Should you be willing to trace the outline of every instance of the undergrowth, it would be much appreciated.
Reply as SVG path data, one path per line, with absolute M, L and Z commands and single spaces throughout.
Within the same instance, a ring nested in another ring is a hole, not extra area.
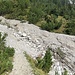
M 36 60 L 35 60 L 32 58 L 25 52 L 25 55 L 30 64 L 33 69 L 34 74 L 37 75 L 48 75 L 49 72 L 52 64 L 52 60 L 51 56 L 50 49 L 48 49 L 45 54 L 44 58 L 40 59 L 42 58 L 36 58 Z
M 2 35 L 1 31 L 0 33 L 0 75 L 7 75 L 7 73 L 11 71 L 13 67 L 12 62 L 13 57 L 15 50 L 14 52 L 14 48 L 6 47 L 5 44 L 5 39 L 7 35 L 7 34 Z
M 43 70 L 38 68 L 37 66 L 36 68 L 36 60 L 35 60 L 32 58 L 25 52 L 25 55 L 28 61 L 33 69 L 33 71 L 34 75 L 49 75 L 43 71 Z

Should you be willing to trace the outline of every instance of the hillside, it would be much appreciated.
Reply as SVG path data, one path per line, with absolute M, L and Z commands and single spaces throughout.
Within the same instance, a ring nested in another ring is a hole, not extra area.
M 41 29 L 46 30 L 50 32 L 54 32 L 63 33 L 71 35 L 75 35 L 75 0 L 0 0 L 0 6 L 1 4 L 0 9 L 0 16 L 3 16 L 9 19 L 14 19 L 24 21 L 29 21 L 30 24 L 34 24 L 40 27 Z M 60 19 L 58 18 L 61 17 Z
M 75 36 L 71 36 L 63 34 L 60 34 L 48 32 L 44 30 L 42 30 L 38 27 L 32 24 L 28 24 L 27 22 L 21 23 L 20 21 L 16 20 L 5 19 L 4 17 L 0 16 L 0 32 L 5 33 L 9 34 L 8 35 L 8 37 L 6 39 L 6 45 L 11 46 L 9 47 L 14 47 L 15 51 L 14 59 L 13 64 L 14 66 L 12 72 L 8 75 L 34 75 L 32 69 L 29 64 L 25 57 L 23 52 L 26 51 L 28 55 L 29 55 L 34 59 L 40 55 L 44 55 L 47 48 L 52 48 L 51 53 L 52 51 L 52 59 L 53 63 L 50 73 L 49 71 L 49 75 L 54 75 L 55 71 L 58 71 L 59 73 L 64 71 L 65 68 L 68 71 L 69 75 L 74 75 L 75 71 Z

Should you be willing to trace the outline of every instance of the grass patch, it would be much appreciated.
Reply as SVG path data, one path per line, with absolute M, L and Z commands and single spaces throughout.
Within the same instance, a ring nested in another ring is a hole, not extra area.
M 36 66 L 40 69 L 42 69 L 45 73 L 49 73 L 50 70 L 53 62 L 52 61 L 52 57 L 51 59 L 52 56 L 50 50 L 52 49 L 48 48 L 46 51 L 44 58 L 40 59 L 42 58 L 37 58 L 37 62 Z
M 0 31 L 0 75 L 8 75 L 8 74 L 12 69 L 13 68 L 12 61 L 15 50 L 14 52 L 14 48 L 6 47 L 5 44 L 5 39 L 7 35 L 7 34 L 2 35 Z
M 35 60 L 32 58 L 25 52 L 25 55 L 28 61 L 33 69 L 34 75 L 49 75 L 43 71 L 43 70 L 36 67 L 36 60 Z

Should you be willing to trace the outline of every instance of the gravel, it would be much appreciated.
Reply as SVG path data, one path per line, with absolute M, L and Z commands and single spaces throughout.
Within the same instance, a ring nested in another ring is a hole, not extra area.
M 24 23 L 20 23 L 20 21 L 16 20 L 4 19 L 6 18 L 0 17 L 0 20 L 2 20 L 1 23 L 3 25 L 0 25 L 0 32 L 4 32 L 2 33 L 6 32 L 8 35 L 7 39 L 5 40 L 8 42 L 6 42 L 8 46 L 13 47 L 15 48 L 15 52 L 13 64 L 14 66 L 12 72 L 11 71 L 10 75 L 33 75 L 32 69 L 29 64 L 25 57 L 23 52 L 26 51 L 27 53 L 28 54 L 34 58 L 35 59 L 40 55 L 45 55 L 45 52 L 48 47 L 52 48 L 52 50 L 54 58 L 55 61 L 53 61 L 55 66 L 51 68 L 53 69 L 52 70 L 51 73 L 57 71 L 53 68 L 56 67 L 57 67 L 57 64 L 56 63 L 62 64 L 58 66 L 63 68 L 63 69 L 66 68 L 68 70 L 69 74 L 69 75 L 73 75 L 74 72 L 75 74 L 75 63 L 74 65 L 75 61 L 75 36 L 71 36 L 63 34 L 60 34 L 48 32 L 44 30 L 40 30 L 40 28 L 32 24 Z M 66 56 L 62 56 L 60 53 L 61 52 L 65 55 Z M 5 25 L 10 25 L 10 28 L 9 28 Z M 59 47 L 61 51 L 60 50 L 59 53 L 58 51 L 58 49 Z M 61 58 L 64 57 L 63 59 Z

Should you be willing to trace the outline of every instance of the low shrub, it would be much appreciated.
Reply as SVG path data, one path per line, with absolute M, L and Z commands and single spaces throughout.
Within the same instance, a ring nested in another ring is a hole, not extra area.
M 33 71 L 34 75 L 49 75 L 43 71 L 43 70 L 38 68 L 36 65 L 36 60 L 35 60 L 32 58 L 25 52 L 25 55 L 28 61 L 33 69 Z
M 5 39 L 7 35 L 7 34 L 2 35 L 0 31 L 0 75 L 1 75 L 12 70 L 13 66 L 12 63 L 12 59 L 11 61 L 10 56 L 12 58 L 14 54 L 15 50 L 14 52 L 14 48 L 6 47 L 5 44 Z
M 36 65 L 40 70 L 41 68 L 44 72 L 48 73 L 49 72 L 52 65 L 52 60 L 50 50 L 49 48 L 46 52 L 46 53 L 43 59 L 38 59 L 38 61 Z

